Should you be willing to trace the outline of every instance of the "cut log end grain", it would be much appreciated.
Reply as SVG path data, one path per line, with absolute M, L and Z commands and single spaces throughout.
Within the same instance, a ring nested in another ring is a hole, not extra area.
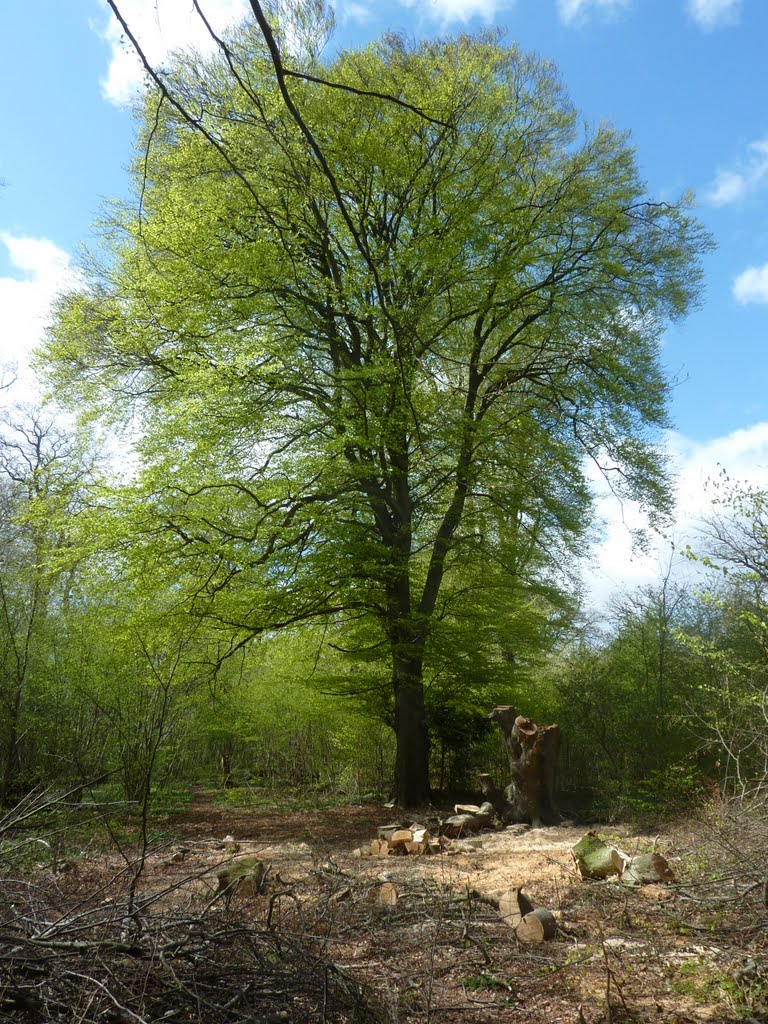
M 498 912 L 504 923 L 513 928 L 517 927 L 525 916 L 533 911 L 533 905 L 527 896 L 522 892 L 521 887 L 515 887 L 501 894 L 498 903 Z
M 516 937 L 522 942 L 529 943 L 538 943 L 554 939 L 557 929 L 557 923 L 555 917 L 549 910 L 540 907 L 526 914 L 515 928 Z

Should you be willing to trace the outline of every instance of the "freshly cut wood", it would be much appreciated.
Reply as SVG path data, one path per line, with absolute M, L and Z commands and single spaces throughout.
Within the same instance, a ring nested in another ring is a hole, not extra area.
M 426 827 L 418 826 L 412 826 L 411 831 L 412 831 L 413 841 L 419 843 L 429 843 L 431 837 Z
M 454 814 L 477 814 L 481 813 L 480 805 L 470 804 L 456 804 L 454 807 Z
M 532 943 L 537 943 L 554 939 L 557 929 L 557 921 L 551 912 L 545 908 L 539 907 L 525 915 L 515 929 L 516 935 L 521 942 Z
M 398 824 L 390 824 L 379 826 L 377 830 L 377 839 L 389 841 L 394 834 L 402 829 L 402 825 Z
M 420 842 L 412 841 L 405 844 L 405 849 L 409 855 L 421 855 L 425 853 L 427 848 L 427 842 Z
M 391 882 L 386 882 L 372 887 L 368 892 L 368 898 L 382 905 L 393 907 L 397 904 L 398 894 L 396 888 Z
M 606 878 L 620 873 L 622 863 L 620 853 L 618 859 L 615 855 L 619 852 L 612 847 L 602 841 L 595 832 L 588 832 L 571 850 L 571 855 L 574 863 L 582 878 Z
M 631 858 L 621 874 L 620 881 L 627 886 L 639 887 L 647 883 L 656 883 L 674 880 L 674 873 L 665 858 L 657 853 L 649 853 L 636 856 Z
M 410 829 L 399 829 L 398 831 L 394 832 L 390 838 L 389 842 L 392 847 L 395 848 L 413 840 L 413 835 Z
M 498 901 L 498 912 L 504 923 L 515 929 L 523 918 L 534 910 L 533 905 L 529 899 L 522 891 L 521 887 L 517 886 L 501 894 Z
M 494 817 L 483 814 L 461 814 L 451 816 L 441 825 L 441 834 L 454 838 L 473 833 L 485 828 L 493 827 Z
M 386 840 L 378 839 L 371 842 L 370 847 L 370 856 L 380 857 L 383 856 L 388 856 L 390 852 L 390 845 Z

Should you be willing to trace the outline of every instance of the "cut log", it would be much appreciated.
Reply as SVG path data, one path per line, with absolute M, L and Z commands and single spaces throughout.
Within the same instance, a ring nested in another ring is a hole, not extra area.
M 389 824 L 385 825 L 379 826 L 377 830 L 377 838 L 380 840 L 384 840 L 389 841 L 394 834 L 402 829 L 402 825 L 398 824 Z
M 393 833 L 389 841 L 391 847 L 396 850 L 400 846 L 413 840 L 413 833 L 408 829 L 401 829 Z
M 624 885 L 639 887 L 645 884 L 662 882 L 674 880 L 674 874 L 665 858 L 657 853 L 650 853 L 636 856 L 631 858 L 622 871 L 620 880 Z
M 473 833 L 486 828 L 492 828 L 495 820 L 495 815 L 482 813 L 476 814 L 459 814 L 451 816 L 441 824 L 441 834 L 454 838 Z
M 421 855 L 425 853 L 427 848 L 427 843 L 412 841 L 405 844 L 405 849 L 409 855 Z
M 619 874 L 622 869 L 622 859 L 616 850 L 605 843 L 593 832 L 588 832 L 571 850 L 571 855 L 574 863 L 582 878 L 591 878 L 600 879 Z
M 498 901 L 498 912 L 504 923 L 513 928 L 517 927 L 525 916 L 534 910 L 533 905 L 529 899 L 522 891 L 521 887 L 517 886 L 501 894 Z
M 456 804 L 454 807 L 454 814 L 458 815 L 461 814 L 477 814 L 481 813 L 480 805 L 468 804 Z
M 515 929 L 516 935 L 521 942 L 532 943 L 537 943 L 554 939 L 557 929 L 557 922 L 552 913 L 541 906 L 525 915 Z
M 378 839 L 371 842 L 369 849 L 370 849 L 370 856 L 379 857 L 388 856 L 390 852 L 390 845 L 386 840 Z
M 555 777 L 560 745 L 560 731 L 557 725 L 538 725 L 530 719 L 517 715 L 513 706 L 499 706 L 488 716 L 501 727 L 510 767 L 511 780 L 504 793 L 509 809 L 503 813 L 503 823 L 528 822 L 534 827 L 558 823 L 560 817 L 554 806 Z

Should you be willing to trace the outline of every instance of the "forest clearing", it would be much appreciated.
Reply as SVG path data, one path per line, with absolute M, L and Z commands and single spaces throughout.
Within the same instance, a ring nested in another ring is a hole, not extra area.
M 0 926 L 5 944 L 0 1008 L 4 1019 L 22 1021 L 78 1021 L 341 1022 L 400 1024 L 419 1021 L 518 1022 L 698 1024 L 764 1020 L 768 1009 L 766 909 L 756 850 L 766 839 L 764 822 L 752 834 L 722 807 L 717 821 L 687 820 L 652 833 L 614 825 L 601 832 L 628 853 L 661 850 L 675 873 L 675 882 L 629 888 L 613 880 L 581 879 L 569 853 L 586 829 L 573 823 L 536 829 L 517 826 L 450 841 L 438 855 L 363 857 L 354 854 L 393 811 L 377 803 L 290 812 L 256 803 L 257 791 L 236 794 L 240 803 L 213 803 L 211 792 L 199 790 L 156 822 L 144 852 L 124 837 L 112 852 L 92 851 L 4 882 Z M 551 941 L 524 944 L 494 906 L 494 897 L 520 885 L 533 903 L 553 910 L 558 931 Z M 267 871 L 258 886 L 243 884 L 223 893 L 216 874 L 257 857 Z
M 679 532 L 671 405 L 680 376 L 669 348 L 682 321 L 699 310 L 715 235 L 676 171 L 648 184 L 634 140 L 607 117 L 586 117 L 570 99 L 554 61 L 505 40 L 502 26 L 431 38 L 396 31 L 330 52 L 338 5 L 319 0 L 250 0 L 219 34 L 206 14 L 215 0 L 183 0 L 204 42 L 192 49 L 142 47 L 143 16 L 132 0 L 108 0 L 110 38 L 142 77 L 133 96 L 133 150 L 124 195 L 104 203 L 93 243 L 50 301 L 32 359 L 49 404 L 7 403 L 0 422 L 0 1019 L 28 1024 L 444 1024 L 717 1024 L 768 1021 L 768 488 L 718 468 L 706 478 L 707 507 L 694 528 Z M 589 592 L 597 549 L 628 552 L 609 567 L 618 585 L 654 550 L 658 573 L 596 608 Z M 721 174 L 718 203 L 768 181 L 768 142 L 752 143 L 742 173 Z M 729 302 L 768 301 L 768 265 L 742 272 Z M 17 369 L 0 365 L 0 396 L 14 395 Z M 24 239 L 22 254 L 54 252 L 38 240 Z

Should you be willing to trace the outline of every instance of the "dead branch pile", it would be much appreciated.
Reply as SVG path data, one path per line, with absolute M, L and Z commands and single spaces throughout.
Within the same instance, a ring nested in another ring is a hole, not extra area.
M 234 1024 L 239 1021 L 260 1022 L 377 1022 L 382 1018 L 368 991 L 300 935 L 256 926 L 219 903 L 194 913 L 189 906 L 160 911 L 157 896 L 134 900 L 126 890 L 115 896 L 99 891 L 65 908 L 55 887 L 5 879 L 0 908 L 0 1020 L 97 1024 L 149 1024 L 156 1021 Z

